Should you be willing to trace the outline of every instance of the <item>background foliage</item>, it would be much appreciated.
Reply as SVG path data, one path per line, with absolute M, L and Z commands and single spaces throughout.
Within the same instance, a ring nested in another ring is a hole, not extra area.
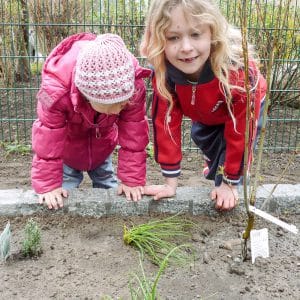
M 139 43 L 142 37 L 146 12 L 151 0 L 14 0 L 0 0 L 0 140 L 7 142 L 30 143 L 31 132 L 31 125 L 36 116 L 35 110 L 36 102 L 35 98 L 40 82 L 40 73 L 43 62 L 53 47 L 63 39 L 72 34 L 85 31 L 97 33 L 113 32 L 121 36 L 133 54 L 137 56 L 143 66 L 147 63 L 139 56 Z M 299 61 L 300 44 L 299 25 L 299 1 L 287 0 L 249 0 L 248 34 L 249 41 L 255 45 L 261 59 L 261 69 L 264 74 L 269 58 L 269 50 L 274 38 L 278 37 L 278 45 L 272 70 L 271 100 L 265 148 L 271 150 L 296 150 L 299 143 L 300 98 L 299 89 L 300 84 Z M 239 27 L 238 5 L 240 0 L 231 1 L 221 0 L 216 0 L 230 23 Z M 183 129 L 183 145 L 185 149 L 195 149 L 190 139 L 189 125 L 190 121 L 186 119 Z M 284 8 L 289 4 L 287 17 L 284 19 Z M 148 100 L 150 105 L 151 89 L 149 85 Z M 281 26 L 276 27 L 279 18 Z

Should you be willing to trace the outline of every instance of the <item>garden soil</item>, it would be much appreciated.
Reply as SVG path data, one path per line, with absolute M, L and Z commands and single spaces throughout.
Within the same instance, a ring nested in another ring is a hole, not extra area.
M 7 222 L 10 221 L 12 233 L 11 255 L 6 262 L 0 262 L 0 299 L 130 299 L 129 281 L 135 288 L 134 274 L 142 278 L 142 264 L 146 277 L 150 280 L 154 278 L 158 271 L 158 267 L 152 264 L 146 256 L 140 264 L 139 254 L 136 249 L 123 243 L 123 225 L 140 224 L 155 219 L 164 219 L 167 215 L 155 215 L 135 217 L 123 217 L 95 218 L 66 215 L 61 211 L 50 211 L 28 216 L 0 217 L 0 230 L 4 228 Z M 158 299 L 180 299 L 184 300 L 203 299 L 300 299 L 300 236 L 286 231 L 257 217 L 255 224 L 255 229 L 267 228 L 269 235 L 269 246 L 270 256 L 266 258 L 258 257 L 252 265 L 249 248 L 247 260 L 243 261 L 241 254 L 241 235 L 247 223 L 247 217 L 243 214 L 221 213 L 215 216 L 185 216 L 195 223 L 189 241 L 196 252 L 184 266 L 169 265 L 160 278 L 157 293 Z M 299 183 L 299 156 L 288 154 L 265 154 L 260 179 L 260 184 L 269 183 Z M 1 148 L 0 159 L 0 189 L 30 189 L 30 173 L 31 155 L 8 155 Z M 24 236 L 24 228 L 28 218 L 33 218 L 40 227 L 42 236 L 42 252 L 40 256 L 26 260 L 20 253 Z M 201 155 L 196 153 L 184 154 L 180 184 L 190 186 L 201 185 L 212 186 L 201 175 Z M 159 167 L 149 159 L 148 166 L 148 183 L 161 183 Z M 300 215 L 280 214 L 281 219 L 300 228 Z M 90 182 L 86 177 L 81 187 L 90 187 Z M 282 174 L 287 165 L 286 173 Z

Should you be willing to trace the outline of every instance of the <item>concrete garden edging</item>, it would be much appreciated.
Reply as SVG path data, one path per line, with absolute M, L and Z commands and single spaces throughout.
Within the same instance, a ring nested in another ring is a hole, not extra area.
M 65 201 L 65 207 L 55 213 L 67 213 L 84 216 L 92 216 L 97 217 L 119 215 L 124 216 L 143 215 L 147 215 L 151 213 L 166 213 L 170 214 L 185 213 L 192 215 L 216 215 L 221 214 L 213 208 L 213 202 L 209 199 L 210 188 L 206 187 L 178 187 L 176 197 L 155 201 L 151 197 L 145 196 L 140 202 L 129 202 L 122 196 L 116 195 L 116 190 L 90 189 L 76 189 L 71 191 L 69 197 Z M 274 186 L 272 183 L 258 187 L 256 202 L 257 209 L 268 199 L 268 200 L 263 210 L 274 214 L 285 213 L 300 214 L 300 184 L 279 184 L 271 196 L 269 196 Z M 9 190 L 0 190 L 0 215 L 5 216 L 30 215 L 42 211 L 47 211 L 47 208 L 38 204 L 36 194 L 31 190 L 11 189 Z M 238 208 L 229 213 L 233 214 L 245 211 L 244 202 L 241 198 Z

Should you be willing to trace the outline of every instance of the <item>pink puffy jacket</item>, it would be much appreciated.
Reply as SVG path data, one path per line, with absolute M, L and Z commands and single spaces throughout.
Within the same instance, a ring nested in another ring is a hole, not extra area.
M 45 62 L 42 73 L 42 81 L 40 89 L 37 95 L 37 109 L 38 119 L 34 122 L 32 130 L 32 145 L 34 153 L 31 175 L 33 188 L 38 193 L 45 193 L 62 186 L 63 172 L 63 163 L 75 169 L 84 171 L 92 170 L 102 164 L 119 143 L 117 176 L 122 182 L 129 186 L 145 185 L 146 179 L 146 153 L 145 149 L 149 140 L 149 129 L 146 114 L 146 90 L 143 78 L 148 77 L 152 71 L 140 67 L 136 58 L 132 57 L 134 63 L 136 76 L 135 85 L 135 92 L 129 104 L 117 115 L 100 114 L 95 111 L 80 93 L 74 84 L 74 69 L 78 52 L 87 41 L 95 39 L 97 35 L 86 33 L 80 33 L 67 38 L 54 48 Z

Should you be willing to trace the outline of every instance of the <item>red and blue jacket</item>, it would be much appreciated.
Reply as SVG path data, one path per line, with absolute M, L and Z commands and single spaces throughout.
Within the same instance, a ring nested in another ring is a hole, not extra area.
M 230 180 L 237 180 L 242 174 L 241 166 L 243 161 L 245 145 L 246 113 L 247 102 L 246 97 L 246 93 L 236 88 L 231 90 L 232 96 L 231 110 L 234 116 L 236 126 L 234 126 L 233 118 L 230 114 L 219 79 L 215 77 L 208 62 L 199 78 L 198 82 L 192 83 L 187 80 L 185 74 L 170 64 L 167 64 L 167 85 L 172 95 L 174 106 L 167 121 L 166 119 L 169 102 L 160 95 L 156 87 L 155 73 L 152 80 L 154 91 L 153 95 L 152 114 L 155 160 L 161 165 L 162 173 L 165 177 L 175 177 L 180 175 L 180 164 L 182 159 L 181 140 L 181 128 L 183 116 L 189 117 L 194 122 L 199 122 L 203 126 L 210 126 L 223 125 L 226 144 L 226 151 L 224 165 L 224 175 Z M 250 63 L 250 82 L 253 87 L 251 98 L 253 111 L 250 141 L 252 142 L 255 136 L 255 123 L 257 123 L 260 111 L 261 103 L 266 93 L 266 82 L 265 80 L 253 63 Z M 230 72 L 230 84 L 237 86 L 244 87 L 245 73 L 242 69 L 238 72 Z

